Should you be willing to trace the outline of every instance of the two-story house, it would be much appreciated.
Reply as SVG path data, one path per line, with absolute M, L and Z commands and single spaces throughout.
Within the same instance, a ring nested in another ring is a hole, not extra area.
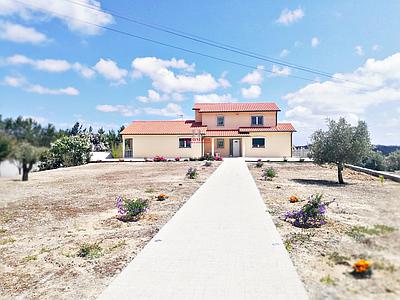
M 277 123 L 277 115 L 280 110 L 275 103 L 196 103 L 193 108 L 195 112 L 195 120 L 167 121 L 134 121 L 121 132 L 125 158 L 135 158 L 152 157 L 159 155 L 171 158 L 178 157 L 184 158 L 191 157 L 199 157 L 208 154 L 226 157 L 288 157 L 292 156 L 292 135 L 295 130 L 291 123 Z

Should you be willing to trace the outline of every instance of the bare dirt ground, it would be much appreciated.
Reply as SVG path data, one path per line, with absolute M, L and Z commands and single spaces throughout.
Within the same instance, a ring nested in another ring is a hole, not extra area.
M 16 179 L 0 178 L 0 299 L 18 298 L 23 299 L 92 299 L 99 295 L 116 274 L 120 272 L 158 231 L 206 180 L 220 163 L 214 161 L 211 167 L 204 167 L 202 162 L 168 162 L 152 163 L 118 163 L 90 164 L 84 166 L 32 173 L 28 182 L 22 182 Z M 115 199 L 118 195 L 151 199 L 149 211 L 137 222 L 121 222 L 116 217 Z M 91 253 L 91 258 L 78 256 L 79 249 L 86 243 L 97 245 Z M 199 176 L 195 179 L 187 179 L 185 175 L 188 167 L 196 167 L 199 171 Z M 156 201 L 155 196 L 161 193 L 167 194 L 170 198 L 164 201 Z
M 278 229 L 311 299 L 400 299 L 400 184 L 386 179 L 383 184 L 375 177 L 345 169 L 344 178 L 347 185 L 336 184 L 337 172 L 335 167 L 329 166 L 322 167 L 309 163 L 264 163 L 263 168 L 256 168 L 254 163 L 250 163 L 249 168 Z M 297 209 L 304 205 L 305 201 L 293 204 L 289 202 L 289 197 L 294 194 L 304 200 L 310 195 L 323 192 L 324 200 L 337 199 L 329 206 L 327 214 L 328 222 L 320 228 L 300 229 L 285 221 L 283 217 L 286 211 Z M 373 264 L 373 276 L 368 279 L 355 279 L 351 274 L 352 264 L 360 258 L 371 260 Z M 262 170 L 272 166 L 277 172 L 277 176 L 271 181 L 264 181 L 261 177 Z

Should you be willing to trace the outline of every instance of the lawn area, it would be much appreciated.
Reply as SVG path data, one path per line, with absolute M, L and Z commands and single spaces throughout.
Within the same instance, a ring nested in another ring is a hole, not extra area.
M 253 176 L 276 226 L 286 246 L 311 299 L 399 299 L 400 295 L 400 195 L 400 184 L 386 179 L 383 184 L 375 177 L 345 169 L 344 175 L 345 185 L 336 184 L 337 172 L 335 167 L 327 166 L 322 167 L 309 163 L 264 163 L 263 168 L 256 168 L 255 163 L 249 163 L 248 166 Z M 305 201 L 310 194 L 323 193 L 323 199 L 327 201 L 335 199 L 329 206 L 327 212 L 327 223 L 319 228 L 304 229 L 295 227 L 283 218 L 287 211 L 302 207 L 307 202 L 289 203 L 290 196 L 295 195 Z M 361 257 L 372 261 L 373 271 L 372 277 L 367 279 L 355 279 L 351 274 L 352 264 Z M 268 167 L 273 167 L 277 172 L 277 176 L 270 181 L 263 180 L 260 173 Z
M 214 161 L 210 167 L 204 167 L 204 162 L 169 162 L 149 163 L 112 163 L 96 164 L 32 173 L 28 182 L 7 178 L 0 178 L 0 299 L 20 298 L 41 299 L 94 299 L 110 282 L 113 276 L 120 272 L 173 215 L 205 181 L 220 163 Z M 150 208 L 138 222 L 123 222 L 117 219 L 116 198 L 119 195 L 130 197 L 142 197 L 150 200 Z M 200 175 L 195 179 L 187 179 L 185 175 L 189 167 L 196 167 Z M 161 193 L 169 194 L 169 199 L 159 202 L 154 198 Z M 84 254 L 81 258 L 77 253 Z

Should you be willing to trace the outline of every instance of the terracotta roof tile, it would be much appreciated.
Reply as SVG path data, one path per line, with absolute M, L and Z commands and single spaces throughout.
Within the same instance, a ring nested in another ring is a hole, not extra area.
M 292 124 L 290 123 L 278 123 L 277 126 L 271 127 L 241 127 L 239 128 L 239 132 L 294 132 L 296 131 Z
M 249 134 L 247 133 L 241 133 L 237 131 L 239 130 L 207 130 L 206 133 L 206 137 L 236 137 L 245 136 L 249 136 Z
M 183 120 L 181 121 L 134 121 L 123 130 L 121 134 L 125 135 L 127 134 L 142 135 L 161 134 L 159 135 L 178 134 L 193 134 L 194 130 L 200 130 L 201 133 L 205 133 L 207 127 L 193 120 Z
M 199 112 L 242 112 L 249 111 L 247 112 L 260 111 L 280 111 L 279 107 L 274 103 L 263 103 L 258 103 L 196 103 L 193 108 L 193 110 L 199 110 Z

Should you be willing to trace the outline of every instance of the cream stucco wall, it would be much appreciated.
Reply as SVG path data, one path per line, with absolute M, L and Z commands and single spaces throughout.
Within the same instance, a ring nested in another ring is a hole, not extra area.
M 202 147 L 200 142 L 196 143 L 192 142 L 191 148 L 179 148 L 179 138 L 192 138 L 192 135 L 184 135 L 180 136 L 176 135 L 124 135 L 122 139 L 133 138 L 133 158 L 141 158 L 146 157 L 151 158 L 157 155 L 172 158 L 179 156 L 180 157 L 200 157 L 202 154 Z
M 252 132 L 250 137 L 246 137 L 242 138 L 245 148 L 245 157 L 270 157 L 272 158 L 277 157 L 291 157 L 291 147 L 292 143 L 291 138 L 291 132 Z M 252 148 L 252 137 L 261 137 L 265 138 L 265 148 Z
M 251 127 L 251 116 L 264 116 L 264 126 L 276 126 L 276 112 L 238 112 L 236 113 L 229 112 L 225 113 L 201 113 L 201 119 L 203 125 L 207 125 L 208 130 L 238 129 L 240 127 Z M 224 116 L 224 122 L 225 122 L 224 126 L 217 126 L 217 116 Z

